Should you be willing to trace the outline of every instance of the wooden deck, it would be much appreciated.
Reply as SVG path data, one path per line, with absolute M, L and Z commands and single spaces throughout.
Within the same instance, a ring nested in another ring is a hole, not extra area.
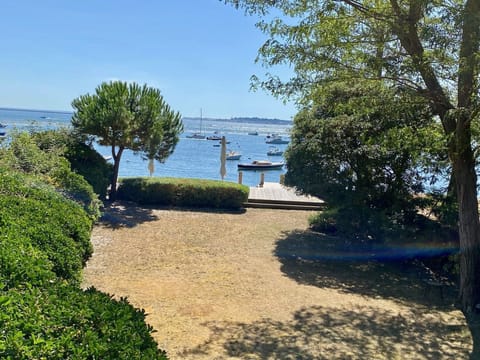
M 286 209 L 317 210 L 321 209 L 325 207 L 325 203 L 323 200 L 310 196 L 300 195 L 295 192 L 295 189 L 284 186 L 278 183 L 266 182 L 262 187 L 250 187 L 250 191 L 247 203 L 244 206 L 249 207 L 276 208 Z

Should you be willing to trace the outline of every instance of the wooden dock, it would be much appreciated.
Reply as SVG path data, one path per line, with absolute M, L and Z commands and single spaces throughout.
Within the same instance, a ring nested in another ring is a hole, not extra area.
M 265 182 L 262 187 L 250 187 L 249 197 L 247 202 L 244 207 L 267 208 L 301 210 L 322 210 L 325 206 L 325 202 L 322 200 L 315 197 L 297 194 L 294 188 L 290 188 L 280 184 L 279 183 Z

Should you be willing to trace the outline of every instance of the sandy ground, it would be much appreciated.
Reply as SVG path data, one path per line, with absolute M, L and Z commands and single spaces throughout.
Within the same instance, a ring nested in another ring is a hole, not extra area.
M 436 289 L 425 289 L 410 270 L 391 265 L 348 260 L 344 255 L 329 248 L 332 239 L 307 231 L 307 220 L 311 212 L 301 211 L 249 209 L 242 213 L 231 213 L 154 209 L 117 205 L 107 209 L 103 222 L 95 227 L 92 237 L 95 251 L 84 272 L 84 287 L 92 286 L 118 297 L 127 297 L 134 306 L 145 309 L 148 314 L 147 321 L 157 330 L 153 335 L 161 348 L 166 350 L 171 359 L 466 359 L 472 347 L 472 341 L 464 317 L 451 304 L 451 298 L 441 299 Z

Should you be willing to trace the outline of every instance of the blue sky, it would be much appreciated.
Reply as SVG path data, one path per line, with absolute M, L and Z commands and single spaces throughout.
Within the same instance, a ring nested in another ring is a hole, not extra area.
M 100 82 L 114 80 L 133 81 L 160 89 L 167 103 L 187 117 L 199 116 L 201 108 L 204 117 L 227 118 L 240 116 L 291 119 L 296 112 L 293 104 L 286 105 L 262 90 L 250 92 L 250 77 L 254 74 L 261 76 L 272 69 L 266 69 L 254 62 L 258 49 L 266 38 L 254 25 L 257 19 L 249 16 L 218 0 L 43 0 L 17 0 L 3 2 L 0 14 L 1 51 L 0 60 L 0 106 L 56 110 L 71 110 L 71 101 L 79 95 L 93 92 Z M 278 69 L 288 75 L 289 69 Z

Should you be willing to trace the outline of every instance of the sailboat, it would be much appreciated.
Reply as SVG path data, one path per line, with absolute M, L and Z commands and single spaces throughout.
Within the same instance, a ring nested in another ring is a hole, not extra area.
M 205 139 L 205 135 L 202 134 L 202 109 L 200 109 L 200 132 L 196 132 L 190 135 L 185 136 L 188 138 L 197 139 Z

